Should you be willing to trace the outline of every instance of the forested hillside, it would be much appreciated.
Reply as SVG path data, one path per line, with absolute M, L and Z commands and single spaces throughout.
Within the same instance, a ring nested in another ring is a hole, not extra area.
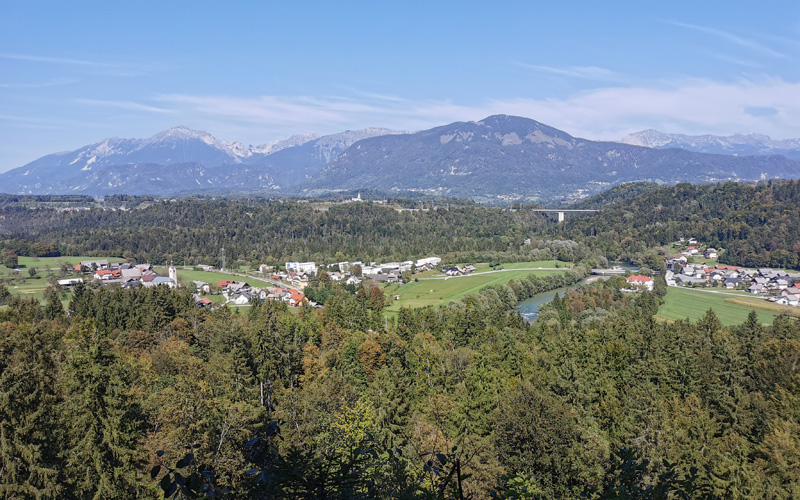
M 282 262 L 289 260 L 321 260 L 329 261 L 421 258 L 433 253 L 443 256 L 472 254 L 464 258 L 474 261 L 488 261 L 497 253 L 510 252 L 517 257 L 522 241 L 548 222 L 543 215 L 529 212 L 522 213 L 474 205 L 445 204 L 431 209 L 401 212 L 389 206 L 361 204 L 316 206 L 311 204 L 292 202 L 257 202 L 246 200 L 189 200 L 164 201 L 140 210 L 116 211 L 97 209 L 80 212 L 61 212 L 49 209 L 30 210 L 26 208 L 8 207 L 0 210 L 2 235 L 5 247 L 26 256 L 26 244 L 37 241 L 54 245 L 64 254 L 80 255 L 87 254 L 126 256 L 140 262 L 164 263 L 169 261 L 214 264 L 218 266 L 223 246 L 230 262 L 240 259 L 247 263 Z
M 719 259 L 724 263 L 754 267 L 800 268 L 800 181 L 771 181 L 754 185 L 730 183 L 698 186 L 687 184 L 656 188 L 651 185 L 630 184 L 618 187 L 580 205 L 589 208 L 599 208 L 603 211 L 597 215 L 569 218 L 563 228 L 550 227 L 550 232 L 581 241 L 611 257 L 624 257 L 643 253 L 655 247 L 668 245 L 680 238 L 696 238 L 709 246 L 724 250 Z

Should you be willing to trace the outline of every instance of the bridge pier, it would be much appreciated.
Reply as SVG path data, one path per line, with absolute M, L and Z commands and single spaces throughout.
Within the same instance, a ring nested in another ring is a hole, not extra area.
M 563 211 L 559 211 L 558 214 L 558 222 L 563 222 L 565 219 L 565 214 Z

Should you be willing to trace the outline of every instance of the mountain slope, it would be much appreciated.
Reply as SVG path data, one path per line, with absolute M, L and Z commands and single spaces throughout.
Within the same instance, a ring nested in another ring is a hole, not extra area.
M 660 149 L 675 148 L 704 153 L 746 156 L 759 155 L 782 155 L 792 159 L 800 160 L 800 139 L 775 140 L 766 135 L 752 134 L 737 134 L 730 136 L 700 135 L 695 136 L 676 134 L 667 134 L 650 129 L 625 136 L 620 142 L 628 144 Z
M 414 190 L 483 200 L 522 199 L 533 201 L 576 200 L 622 182 L 649 181 L 660 183 L 691 182 L 713 182 L 721 180 L 757 179 L 775 177 L 796 177 L 800 171 L 800 164 L 779 156 L 742 158 L 697 153 L 673 149 L 660 150 L 611 142 L 598 142 L 575 138 L 564 132 L 526 118 L 499 115 L 477 122 L 460 122 L 412 134 L 385 136 L 364 140 L 350 147 L 303 187 L 308 191 L 369 188 L 387 191 Z
M 167 195 L 184 192 L 212 190 L 238 190 L 251 192 L 258 189 L 272 190 L 301 182 L 320 170 L 333 158 L 360 139 L 396 132 L 390 130 L 374 128 L 325 136 L 313 135 L 294 136 L 287 139 L 258 146 L 246 146 L 237 142 L 224 142 L 207 133 L 183 127 L 175 127 L 146 139 L 109 139 L 69 152 L 49 155 L 0 175 L 0 191 L 22 194 L 82 193 L 102 196 L 111 193 Z

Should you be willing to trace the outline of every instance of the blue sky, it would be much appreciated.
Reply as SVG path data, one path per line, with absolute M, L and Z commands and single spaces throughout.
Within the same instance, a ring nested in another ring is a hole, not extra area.
M 221 139 L 256 145 L 301 133 L 332 133 L 374 126 L 412 131 L 502 113 L 525 116 L 588 139 L 615 139 L 647 127 L 674 133 L 702 134 L 763 133 L 779 139 L 800 137 L 800 2 L 553 2 L 284 2 L 108 2 L 37 2 L 4 0 L 0 20 L 0 172 L 16 167 L 49 153 L 75 149 L 108 137 L 147 137 L 177 124 L 207 131 Z

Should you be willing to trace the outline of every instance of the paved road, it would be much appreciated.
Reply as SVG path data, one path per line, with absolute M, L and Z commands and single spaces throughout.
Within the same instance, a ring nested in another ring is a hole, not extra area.
M 506 269 L 490 271 L 479 272 L 463 275 L 452 276 L 448 276 L 425 278 L 419 278 L 420 281 L 425 280 L 443 280 L 455 278 L 464 278 L 474 276 L 490 274 L 506 272 L 525 271 L 550 270 L 569 270 L 569 268 L 554 268 L 538 267 L 536 268 L 524 268 Z
M 283 288 L 289 288 L 297 290 L 303 290 L 300 288 L 295 286 L 290 283 L 273 280 L 269 278 L 265 278 L 259 277 L 252 275 L 228 271 L 224 271 L 214 270 L 218 272 L 222 272 L 233 275 L 261 281 L 271 285 Z

